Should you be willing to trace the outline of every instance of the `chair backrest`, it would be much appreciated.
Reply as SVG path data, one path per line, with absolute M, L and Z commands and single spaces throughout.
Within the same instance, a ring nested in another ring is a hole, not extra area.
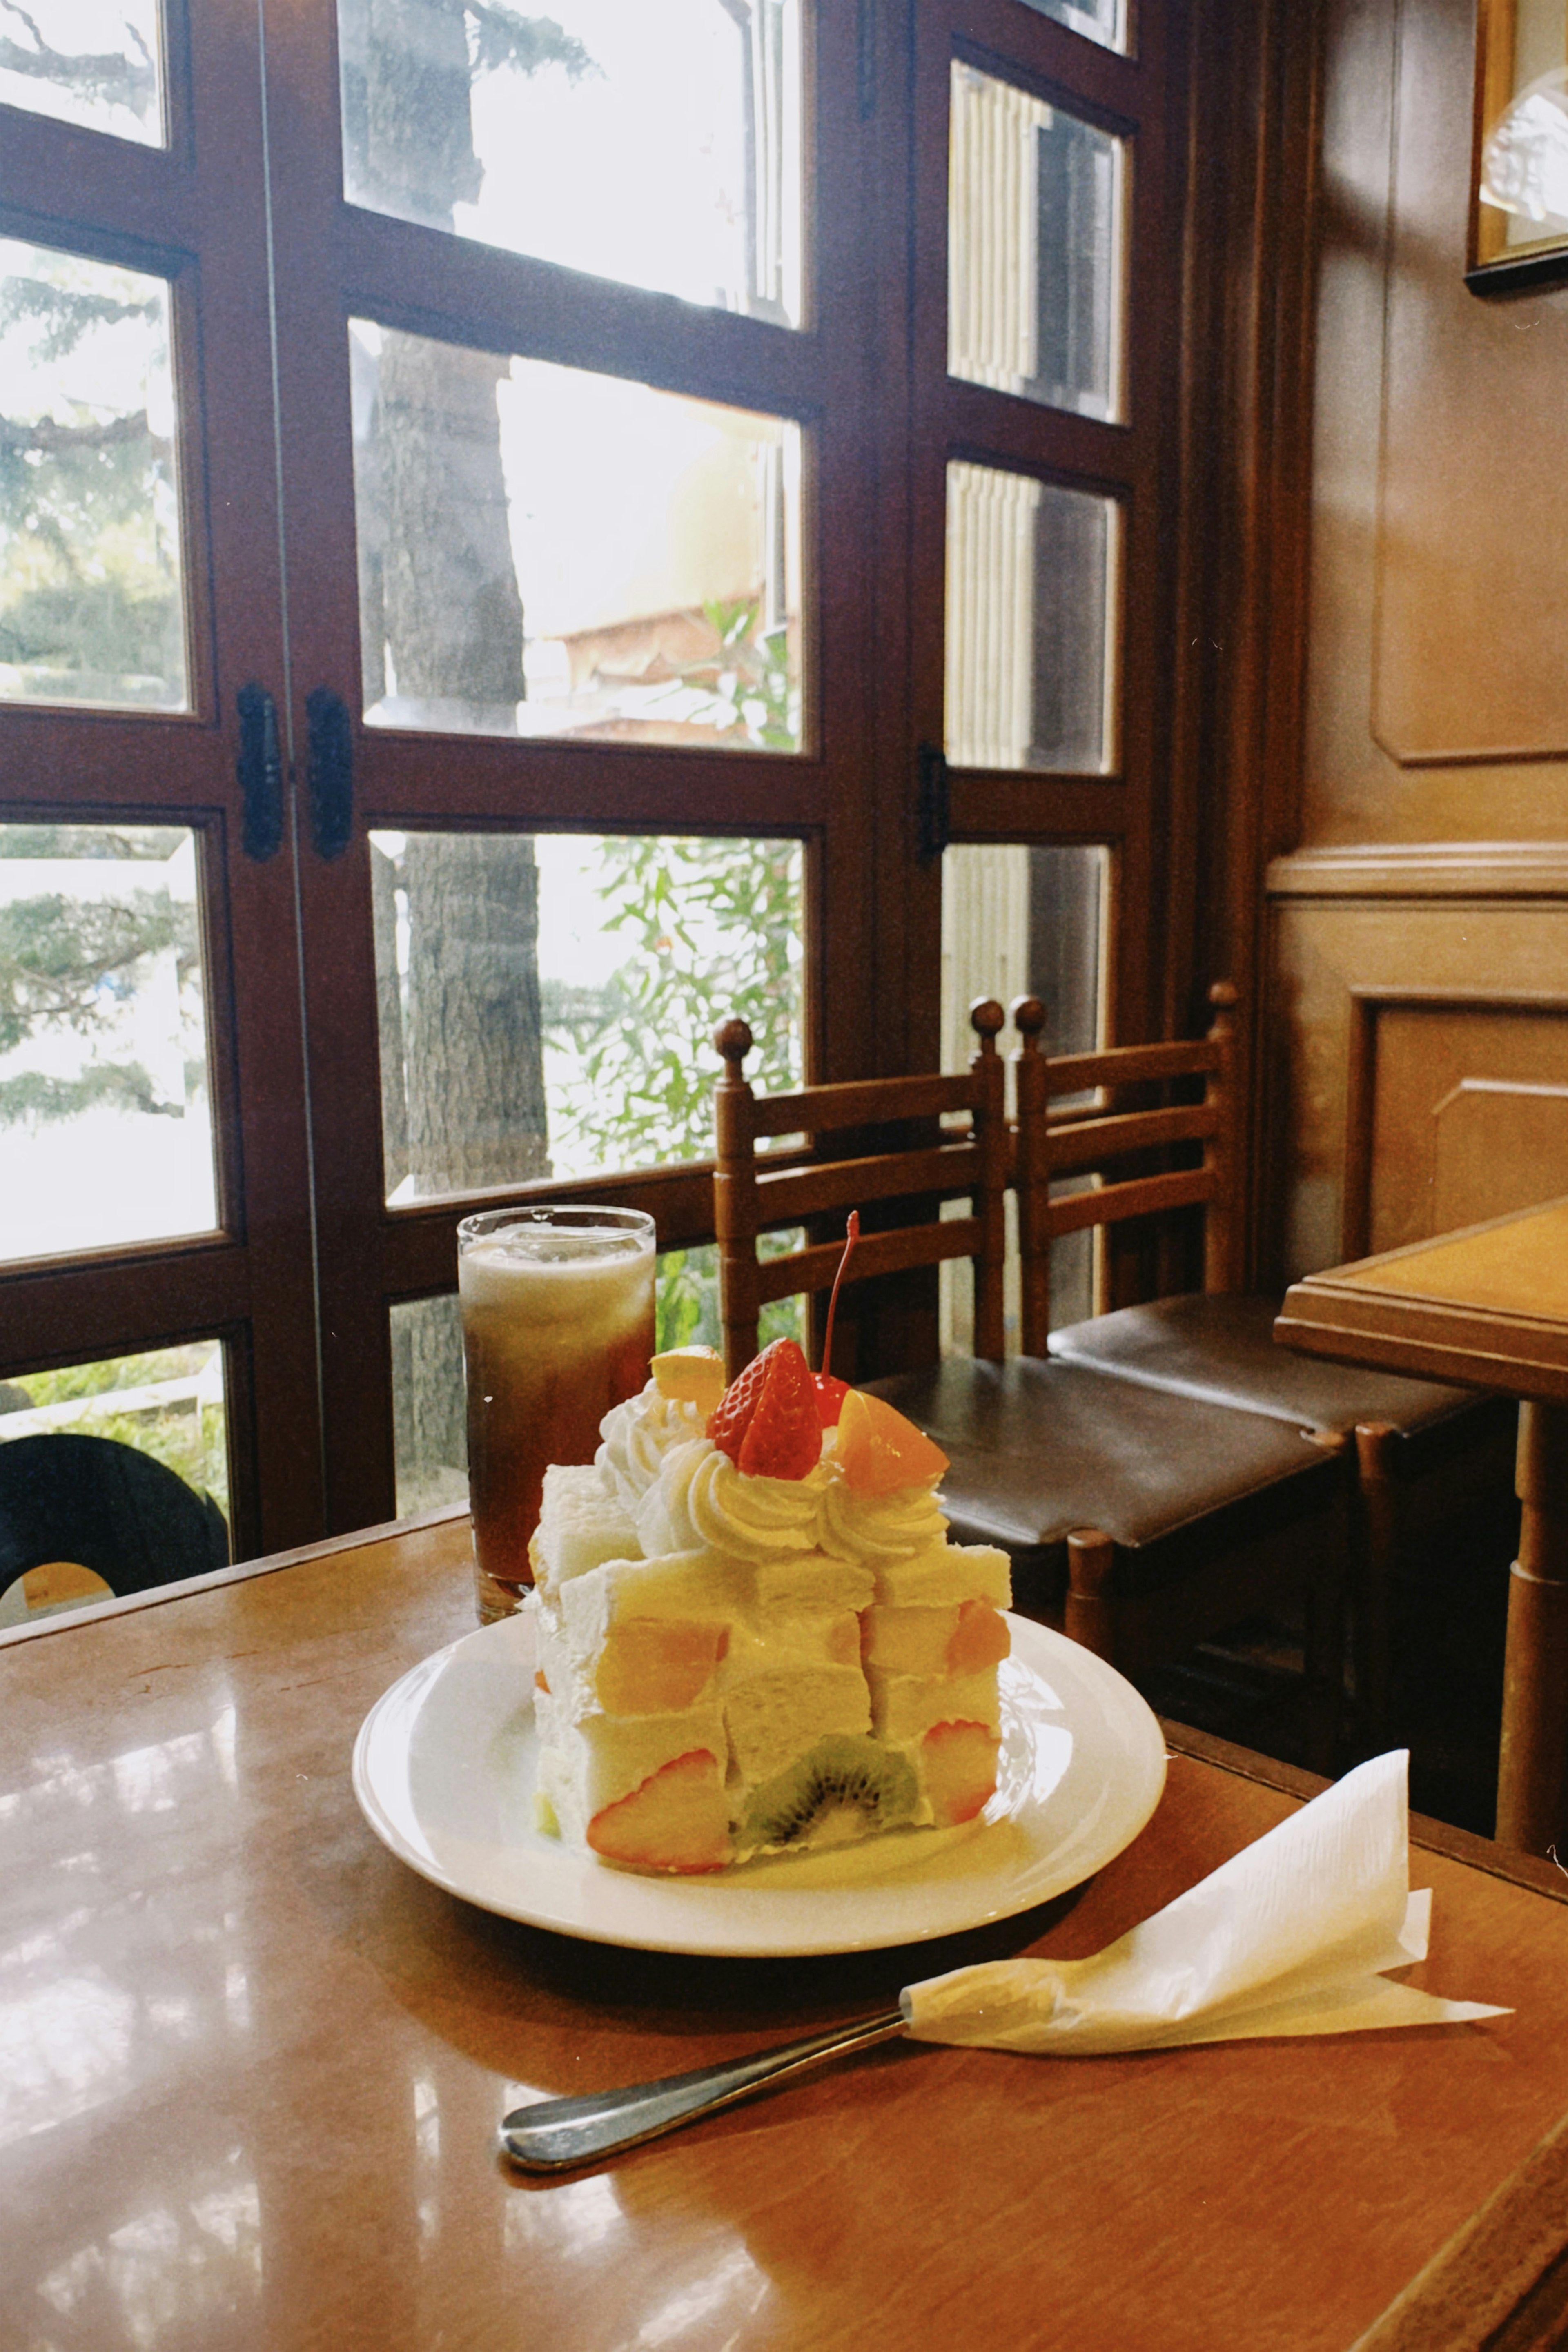
M 758 1234 L 840 1211 L 902 1201 L 920 1203 L 909 1223 L 862 1234 L 852 1265 L 856 1281 L 969 1255 L 974 1262 L 975 1354 L 999 1359 L 1003 1356 L 1003 1273 L 1005 1247 L 1005 1200 L 1009 1156 L 1004 1106 L 1004 1070 L 994 1042 L 1005 1018 L 999 1002 L 982 998 L 970 1010 L 977 1044 L 966 1072 L 824 1085 L 759 1098 L 744 1078 L 742 1064 L 754 1040 L 745 1022 L 731 1018 L 715 1032 L 714 1042 L 726 1065 L 715 1096 L 718 1161 L 715 1193 L 726 1372 L 732 1379 L 757 1352 L 759 1309 L 771 1300 L 830 1288 L 842 1257 L 842 1240 L 812 1244 L 773 1259 L 758 1259 Z M 807 1136 L 813 1156 L 808 1162 L 772 1166 L 755 1151 L 760 1138 Z M 893 1149 L 861 1149 L 853 1130 L 881 1130 L 913 1122 L 918 1139 Z M 931 1199 L 962 1195 L 971 1197 L 970 1216 L 943 1221 L 929 1213 Z M 954 1133 L 935 1126 L 942 1114 L 968 1113 L 968 1131 Z M 824 1137 L 847 1138 L 847 1156 L 832 1158 L 822 1151 Z
M 80 1433 L 34 1434 L 0 1444 L 0 1591 L 31 1569 L 57 1559 L 77 1563 L 97 1574 L 119 1596 L 227 1566 L 229 1548 L 225 1519 L 209 1496 L 198 1494 L 164 1464 L 117 1441 Z
M 1026 1354 L 1045 1355 L 1050 1323 L 1050 1243 L 1063 1234 L 1194 1205 L 1205 1211 L 1205 1289 L 1218 1293 L 1240 1285 L 1242 1230 L 1238 1207 L 1240 1118 L 1235 1072 L 1235 985 L 1221 981 L 1208 993 L 1216 1015 L 1205 1037 L 1048 1058 L 1039 1049 L 1045 1014 L 1036 1000 L 1022 1000 L 1012 1008 L 1021 1044 L 1014 1055 L 1017 1122 L 1016 1175 L 1022 1286 L 1021 1339 Z M 1144 1093 L 1194 1078 L 1203 1080 L 1202 1100 L 1118 1109 L 1118 1092 L 1135 1087 Z M 1164 1160 L 1172 1145 L 1201 1143 L 1201 1165 L 1128 1173 L 1141 1157 Z M 1088 1188 L 1051 1198 L 1051 1183 L 1066 1176 L 1097 1178 Z M 1093 1107 L 1054 1117 L 1052 1104 L 1092 1093 Z

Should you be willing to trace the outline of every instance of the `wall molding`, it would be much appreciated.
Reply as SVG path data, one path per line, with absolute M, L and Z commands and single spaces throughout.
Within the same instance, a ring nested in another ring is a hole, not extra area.
M 1568 842 L 1442 842 L 1420 844 L 1359 844 L 1300 849 L 1270 860 L 1266 869 L 1266 892 L 1270 898 L 1426 898 L 1568 899 Z
M 1349 990 L 1350 1026 L 1342 1171 L 1341 1245 L 1343 1261 L 1352 1262 L 1368 1255 L 1372 1247 L 1371 1226 L 1378 1021 L 1384 1012 L 1405 1011 L 1568 1015 L 1568 996 L 1551 991 L 1367 986 L 1352 983 Z

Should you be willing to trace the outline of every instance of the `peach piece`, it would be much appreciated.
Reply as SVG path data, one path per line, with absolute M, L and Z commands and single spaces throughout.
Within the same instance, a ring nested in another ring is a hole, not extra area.
M 938 1723 L 925 1736 L 922 1746 L 926 1787 L 938 1826 L 952 1826 L 973 1819 L 994 1792 L 999 1738 L 986 1724 L 963 1721 Z
M 642 1715 L 677 1711 L 692 1704 L 704 1688 L 728 1645 L 728 1628 L 724 1623 L 671 1620 L 626 1619 L 610 1628 L 595 1680 L 600 1705 L 612 1715 Z
M 858 1665 L 861 1663 L 862 1644 L 860 1620 L 850 1611 L 829 1620 L 826 1639 L 826 1653 L 829 1660 L 839 1664 Z
M 935 1482 L 948 1467 L 948 1457 L 907 1418 L 881 1399 L 852 1389 L 843 1400 L 838 1420 L 835 1455 L 852 1491 L 877 1497 L 906 1487 Z
M 861 1655 L 863 1663 L 892 1673 L 940 1677 L 952 1671 L 948 1659 L 961 1631 L 961 1612 L 957 1606 L 877 1605 L 867 1610 L 861 1616 Z
M 976 1674 L 1005 1658 L 1010 1653 L 1010 1631 L 1003 1616 L 990 1602 L 973 1597 L 961 1604 L 956 1629 L 948 1646 L 944 1671 L 952 1676 Z
M 648 1370 L 662 1397 L 696 1403 L 705 1416 L 711 1414 L 721 1399 L 725 1386 L 722 1360 L 715 1351 L 700 1345 L 665 1351 L 653 1357 Z
M 724 1868 L 731 1854 L 727 1805 L 719 1761 L 709 1749 L 696 1749 L 669 1760 L 630 1793 L 595 1814 L 586 1830 L 588 1846 L 605 1858 L 646 1870 L 694 1874 Z
M 542 1670 L 536 1669 L 534 1675 L 534 1686 L 546 1695 L 550 1695 L 550 1686 L 546 1676 Z

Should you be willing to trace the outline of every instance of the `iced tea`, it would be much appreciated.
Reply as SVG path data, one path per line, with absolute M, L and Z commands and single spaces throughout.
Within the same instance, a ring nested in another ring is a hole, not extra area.
M 599 1423 L 611 1407 L 641 1389 L 654 1347 L 654 1231 L 652 1219 L 634 1211 L 551 1208 L 494 1212 L 465 1220 L 459 1227 L 459 1288 L 467 1370 L 469 1488 L 480 1618 L 485 1622 L 515 1610 L 532 1580 L 526 1549 L 539 1517 L 543 1471 L 550 1465 L 591 1463 L 599 1441 Z

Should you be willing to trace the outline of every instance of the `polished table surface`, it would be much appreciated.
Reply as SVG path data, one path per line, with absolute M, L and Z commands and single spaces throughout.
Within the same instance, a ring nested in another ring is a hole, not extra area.
M 1026 1948 L 1090 1953 L 1267 1829 L 1300 1801 L 1253 1759 L 1177 1753 L 1154 1821 L 1079 1897 L 948 1944 L 834 1960 L 721 1963 L 584 1945 L 490 1917 L 424 1884 L 375 1843 L 351 1795 L 349 1753 L 363 1713 L 393 1678 L 473 1623 L 466 1523 L 449 1517 L 14 1633 L 0 1643 L 0 2342 L 36 2352 L 291 2352 L 302 2347 L 443 2352 L 884 2347 L 1346 2347 L 1360 2336 L 1568 2109 L 1568 1883 L 1455 1832 L 1414 1857 L 1413 1880 L 1436 1889 L 1432 1958 L 1415 1980 L 1517 2011 L 1482 2025 L 1065 2062 L 894 2044 L 572 2179 L 524 2179 L 496 2154 L 500 2117 L 530 2093 L 595 2089 L 697 2065 L 886 2004 L 903 1982 L 966 1959 Z M 1421 2342 L 1396 2322 L 1368 2341 Z
M 1568 1199 L 1308 1276 L 1288 1290 L 1275 1332 L 1286 1344 L 1310 1352 L 1551 1402 L 1568 1402 Z
M 1284 1344 L 1313 1354 L 1509 1393 L 1521 1400 L 1516 1485 L 1522 1508 L 1520 1552 L 1510 1576 L 1497 1810 L 1498 1838 L 1537 1855 L 1568 1838 L 1568 1200 L 1561 1200 L 1307 1277 L 1289 1289 L 1274 1330 Z

